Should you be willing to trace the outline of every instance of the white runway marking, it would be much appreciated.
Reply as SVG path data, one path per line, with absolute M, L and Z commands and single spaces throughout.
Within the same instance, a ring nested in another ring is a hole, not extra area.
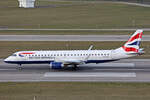
M 136 77 L 136 73 L 132 72 L 133 73 L 127 73 L 113 72 L 97 72 L 93 73 L 87 72 L 79 73 L 65 72 L 48 72 L 44 74 L 44 77 L 68 77 L 66 78 L 75 77 L 88 77 L 86 78 L 93 77 Z

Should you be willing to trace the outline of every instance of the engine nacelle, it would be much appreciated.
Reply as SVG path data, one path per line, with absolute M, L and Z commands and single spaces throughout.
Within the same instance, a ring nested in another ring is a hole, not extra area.
M 144 48 L 140 48 L 138 52 L 139 54 L 140 55 L 141 55 L 145 53 Z
M 50 68 L 53 69 L 62 69 L 64 66 L 65 65 L 61 62 L 51 62 L 50 64 Z

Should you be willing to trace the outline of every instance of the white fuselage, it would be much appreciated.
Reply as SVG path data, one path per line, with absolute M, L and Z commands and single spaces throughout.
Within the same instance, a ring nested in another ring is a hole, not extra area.
M 5 58 L 5 62 L 10 63 L 23 64 L 40 63 L 44 63 L 57 62 L 74 61 L 81 61 L 85 63 L 101 63 L 109 61 L 118 60 L 118 59 L 130 57 L 132 55 L 127 55 L 123 52 L 120 52 L 120 50 L 117 51 L 117 49 L 115 50 L 74 50 L 58 51 L 22 51 L 14 53 L 11 57 L 10 55 L 6 60 Z M 123 49 L 121 48 L 120 48 L 118 49 Z

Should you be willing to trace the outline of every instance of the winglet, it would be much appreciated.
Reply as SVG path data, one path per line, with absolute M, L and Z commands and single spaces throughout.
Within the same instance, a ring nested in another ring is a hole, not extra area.
M 90 45 L 89 49 L 87 50 L 92 50 L 93 46 L 94 45 Z

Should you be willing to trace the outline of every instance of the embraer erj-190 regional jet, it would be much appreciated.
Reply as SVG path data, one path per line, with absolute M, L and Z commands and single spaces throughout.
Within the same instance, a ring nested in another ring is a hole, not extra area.
M 8 63 L 17 64 L 21 66 L 21 64 L 42 64 L 46 63 L 50 65 L 50 68 L 55 69 L 59 69 L 67 67 L 72 64 L 75 69 L 78 66 L 76 65 L 91 63 L 102 63 L 107 62 L 114 61 L 125 58 L 136 56 L 140 54 L 144 53 L 143 48 L 139 48 L 143 32 L 143 30 L 137 30 L 122 47 L 116 49 L 110 50 L 91 50 L 91 48 L 90 48 L 87 50 L 70 50 L 52 51 L 20 51 L 13 54 L 4 60 L 4 62 Z

